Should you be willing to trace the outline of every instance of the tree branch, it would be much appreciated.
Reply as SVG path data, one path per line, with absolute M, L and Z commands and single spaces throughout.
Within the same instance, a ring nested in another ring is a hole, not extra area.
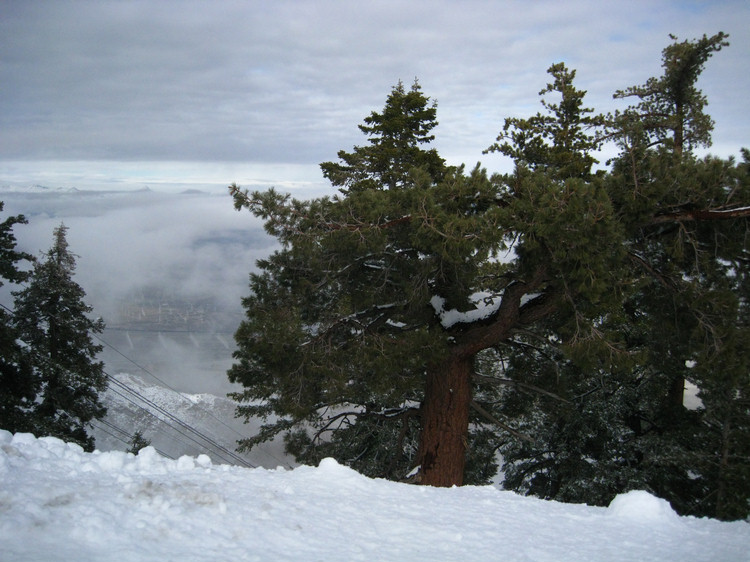
M 750 218 L 750 205 L 744 207 L 695 210 L 687 210 L 661 214 L 656 215 L 649 220 L 648 224 L 658 224 L 670 222 L 682 222 L 712 220 L 726 220 L 740 218 Z
M 551 294 L 543 293 L 522 305 L 521 300 L 524 295 L 537 293 L 547 280 L 546 267 L 540 265 L 529 280 L 513 282 L 505 288 L 500 305 L 495 313 L 488 319 L 470 326 L 460 334 L 462 344 L 457 351 L 459 354 L 474 355 L 480 351 L 496 345 L 508 339 L 516 328 L 533 323 L 545 317 L 555 309 L 556 303 Z
M 499 420 L 487 411 L 475 401 L 471 400 L 471 405 L 477 412 L 492 423 L 497 425 L 512 435 L 517 438 L 531 443 L 535 442 L 533 438 L 514 429 Z
M 487 382 L 496 384 L 500 384 L 514 386 L 542 394 L 569 405 L 573 405 L 572 402 L 552 392 L 531 384 L 513 380 L 511 379 L 505 379 L 484 375 L 474 374 L 474 378 L 483 382 Z

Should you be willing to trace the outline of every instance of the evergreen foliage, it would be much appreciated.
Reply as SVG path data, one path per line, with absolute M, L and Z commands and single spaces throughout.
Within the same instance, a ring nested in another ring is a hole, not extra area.
M 589 357 L 555 357 L 553 348 L 529 358 L 512 357 L 508 376 L 554 390 L 568 402 L 508 393 L 503 398 L 505 415 L 518 417 L 527 433 L 540 437 L 535 443 L 506 441 L 499 447 L 506 460 L 506 486 L 545 497 L 604 505 L 622 490 L 643 488 L 668 499 L 680 513 L 741 518 L 749 513 L 750 483 L 746 470 L 748 408 L 742 397 L 749 380 L 744 354 L 737 354 L 736 338 L 747 334 L 747 207 L 750 200 L 746 161 L 740 164 L 711 157 L 698 159 L 687 149 L 710 140 L 710 118 L 701 112 L 706 100 L 695 85 L 703 63 L 711 53 L 726 45 L 724 33 L 711 38 L 671 45 L 664 52 L 665 77 L 649 80 L 648 97 L 644 87 L 627 90 L 647 98 L 641 104 L 611 118 L 610 127 L 623 149 L 606 178 L 606 190 L 626 235 L 627 288 L 618 315 L 609 314 L 601 324 L 615 335 L 607 340 L 619 343 L 616 363 L 592 365 Z M 690 411 L 683 406 L 685 380 L 698 386 L 703 407 Z M 641 135 L 633 135 L 634 115 L 641 115 Z M 540 343 L 528 341 L 523 354 Z M 727 494 L 730 479 L 733 494 Z
M 707 59 L 726 44 L 726 34 L 670 45 L 664 51 L 664 76 L 615 95 L 641 100 L 628 110 L 603 117 L 583 105 L 585 92 L 574 87 L 575 72 L 558 63 L 549 67 L 550 83 L 541 91 L 543 111 L 528 119 L 507 119 L 497 142 L 489 148 L 514 159 L 513 173 L 489 177 L 482 168 L 447 167 L 428 143 L 437 110 L 416 84 L 408 94 L 399 82 L 380 113 L 373 113 L 361 127 L 371 144 L 338 154 L 341 162 L 321 164 L 324 174 L 342 194 L 302 202 L 273 191 L 249 193 L 231 185 L 236 209 L 248 208 L 283 245 L 251 275 L 251 294 L 243 302 L 247 314 L 236 335 L 238 347 L 229 379 L 243 385 L 238 414 L 267 420 L 259 434 L 241 442 L 243 449 L 284 432 L 288 450 L 307 463 L 329 455 L 371 476 L 399 479 L 417 465 L 416 481 L 436 485 L 488 482 L 497 469 L 496 451 L 503 453 L 506 487 L 550 498 L 606 504 L 619 492 L 645 487 L 670 500 L 680 512 L 729 518 L 747 515 L 750 486 L 746 466 L 748 441 L 747 360 L 740 351 L 747 334 L 747 233 L 750 204 L 748 162 L 694 157 L 691 148 L 710 143 L 711 119 L 703 112 L 705 98 L 695 84 Z M 596 151 L 604 141 L 615 141 L 621 149 L 607 171 L 594 169 Z M 703 407 L 691 411 L 682 406 L 685 379 L 699 387 Z
M 28 350 L 19 343 L 12 316 L 9 311 L 0 308 L 0 427 L 13 432 L 30 432 L 33 426 L 30 413 L 41 382 L 32 371 Z M 0 287 L 7 283 L 20 283 L 28 279 L 28 273 L 20 268 L 21 263 L 32 261 L 32 256 L 16 249 L 16 239 L 12 229 L 15 225 L 28 223 L 23 215 L 7 217 L 0 225 Z M 0 201 L 0 212 L 5 205 Z
M 14 323 L 19 337 L 30 350 L 34 373 L 42 384 L 33 407 L 34 433 L 48 435 L 79 443 L 85 450 L 93 450 L 94 441 L 86 432 L 86 424 L 93 419 L 103 417 L 106 411 L 99 398 L 99 393 L 106 389 L 106 379 L 101 362 L 95 360 L 102 347 L 93 342 L 91 334 L 101 333 L 104 326 L 101 319 L 92 320 L 87 316 L 93 309 L 84 303 L 85 292 L 72 278 L 76 265 L 75 256 L 69 250 L 66 238 L 67 228 L 61 224 L 54 232 L 54 242 L 42 260 L 35 263 L 26 287 L 16 292 Z
M 399 436 L 396 448 L 406 470 L 413 464 L 432 467 L 441 485 L 463 482 L 466 442 L 483 431 L 469 431 L 473 366 L 475 354 L 509 339 L 513 332 L 560 307 L 573 307 L 569 329 L 576 342 L 593 339 L 585 318 L 598 316 L 605 288 L 617 284 L 618 232 L 606 218 L 612 215 L 600 178 L 583 168 L 593 162 L 587 155 L 596 145 L 578 128 L 552 120 L 556 127 L 577 131 L 569 143 L 577 150 L 550 175 L 554 160 L 539 168 L 521 167 L 512 178 L 488 178 L 483 169 L 446 168 L 440 179 L 423 168 L 412 168 L 395 182 L 375 188 L 371 157 L 338 169 L 346 176 L 344 196 L 302 202 L 271 192 L 250 194 L 232 186 L 236 208 L 246 207 L 266 220 L 266 230 L 280 240 L 284 248 L 259 264 L 261 272 L 251 277 L 252 295 L 243 301 L 248 316 L 237 332 L 238 361 L 228 375 L 247 389 L 235 397 L 252 404 L 240 406 L 240 415 L 278 416 L 256 436 L 242 444 L 245 448 L 281 432 L 306 425 L 304 432 L 295 431 L 287 441 L 302 461 L 316 459 L 315 447 L 342 452 L 337 439 L 349 434 L 360 447 L 354 455 L 336 457 L 352 465 L 371 454 L 385 460 L 370 475 L 389 476 L 394 454 L 383 454 L 393 443 L 364 448 L 365 418 L 398 424 L 398 430 L 377 430 L 378 437 Z M 578 107 L 578 91 L 559 78 L 549 90 L 561 95 L 563 103 Z M 443 322 L 444 314 L 478 313 L 485 305 L 492 311 L 479 322 Z M 408 437 L 414 435 L 409 412 L 419 409 L 420 441 L 416 449 Z M 519 258 L 508 264 L 499 263 L 497 256 L 512 249 Z M 559 170 L 572 160 L 578 164 L 573 178 Z M 445 438 L 452 440 L 453 453 L 437 457 L 435 450 L 446 451 Z M 427 129 L 411 121 L 396 121 L 418 130 Z M 568 71 L 559 65 L 550 71 L 564 77 Z M 382 115 L 393 115 L 390 96 Z M 373 142 L 369 153 L 376 154 L 381 145 Z M 558 244 L 564 235 L 567 252 Z M 414 141 L 411 153 L 421 154 Z M 418 138 L 405 132 L 398 138 Z
M 695 85 L 707 60 L 716 52 L 729 45 L 726 33 L 720 32 L 711 37 L 703 36 L 700 40 L 677 42 L 676 36 L 670 36 L 674 42 L 663 50 L 662 57 L 663 77 L 649 79 L 644 85 L 631 87 L 616 93 L 614 98 L 637 97 L 640 102 L 623 113 L 617 115 L 620 127 L 625 128 L 630 132 L 636 130 L 649 141 L 648 145 L 665 144 L 679 159 L 685 150 L 689 151 L 694 147 L 710 145 L 710 133 L 713 128 L 713 121 L 703 110 L 707 103 L 706 98 Z
M 400 84 L 389 97 L 382 115 L 375 113 L 368 122 L 384 132 L 370 146 L 353 153 L 367 156 L 354 160 L 349 153 L 339 153 L 345 164 L 322 164 L 324 170 L 337 170 L 335 184 L 345 187 L 343 196 L 300 202 L 274 192 L 248 194 L 233 186 L 236 207 L 247 207 L 266 220 L 266 230 L 282 242 L 284 249 L 259 263 L 262 272 L 251 276 L 252 295 L 243 301 L 249 316 L 237 331 L 238 361 L 228 375 L 247 388 L 236 397 L 253 403 L 240 407 L 240 415 L 280 416 L 253 438 L 242 443 L 244 448 L 284 430 L 306 424 L 306 432 L 293 432 L 287 441 L 300 460 L 314 461 L 336 444 L 337 458 L 376 476 L 403 477 L 413 465 L 416 452 L 415 416 L 424 394 L 424 356 L 441 357 L 447 341 L 430 301 L 437 290 L 448 302 L 465 304 L 478 270 L 501 233 L 493 225 L 482 225 L 477 216 L 491 208 L 496 190 L 482 170 L 447 169 L 433 151 L 419 147 L 434 124 L 434 110 L 415 85 L 407 95 Z M 405 143 L 409 162 L 426 165 L 407 169 L 403 157 L 384 178 L 379 163 L 392 160 L 393 138 Z M 403 111 L 405 96 L 411 101 Z
M 132 453 L 137 455 L 140 450 L 150 445 L 150 440 L 146 439 L 143 435 L 141 431 L 136 431 L 133 436 L 130 442 L 130 446 L 126 452 Z
M 598 148 L 599 140 L 596 135 L 591 134 L 604 124 L 603 116 L 593 115 L 594 109 L 582 107 L 585 92 L 574 88 L 575 70 L 570 70 L 562 63 L 555 63 L 547 71 L 553 79 L 538 95 L 559 94 L 560 103 L 552 103 L 542 97 L 541 103 L 546 111 L 527 119 L 509 118 L 505 120 L 503 131 L 496 141 L 485 153 L 497 151 L 509 156 L 518 164 L 536 170 L 541 170 L 554 179 L 576 178 L 589 179 L 593 165 L 598 162 L 590 153 Z
M 403 187 L 405 179 L 413 168 L 423 168 L 435 181 L 440 180 L 445 172 L 445 163 L 435 149 L 424 150 L 421 145 L 430 143 L 435 137 L 430 132 L 437 126 L 436 115 L 436 103 L 429 104 L 429 99 L 422 94 L 421 87 L 416 79 L 408 92 L 401 81 L 392 89 L 382 113 L 372 112 L 358 128 L 369 137 L 370 146 L 355 147 L 353 152 L 338 151 L 339 162 L 328 162 L 321 164 L 322 174 L 344 193 L 351 189 L 392 189 Z

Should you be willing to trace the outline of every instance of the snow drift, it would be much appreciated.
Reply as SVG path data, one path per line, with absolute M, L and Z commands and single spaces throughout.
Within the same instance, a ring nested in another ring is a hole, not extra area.
M 3 561 L 53 560 L 78 562 L 116 560 L 120 562 L 180 560 L 243 561 L 459 560 L 466 561 L 665 561 L 746 560 L 750 551 L 750 525 L 744 522 L 725 523 L 714 520 L 678 517 L 665 502 L 643 492 L 632 492 L 617 497 L 609 509 L 565 504 L 523 497 L 488 486 L 439 489 L 368 479 L 328 458 L 316 468 L 302 466 L 293 470 L 250 469 L 213 464 L 207 455 L 170 460 L 160 456 L 149 446 L 137 456 L 119 451 L 84 453 L 80 447 L 54 439 L 0 431 L 0 537 Z

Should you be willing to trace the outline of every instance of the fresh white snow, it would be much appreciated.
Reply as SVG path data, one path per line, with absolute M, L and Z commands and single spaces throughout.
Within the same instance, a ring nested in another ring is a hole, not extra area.
M 0 557 L 4 561 L 233 561 L 411 561 L 607 561 L 747 561 L 750 557 L 750 525 L 745 522 L 723 523 L 714 520 L 678 517 L 665 502 L 639 490 L 616 497 L 609 509 L 567 504 L 524 497 L 488 486 L 440 489 L 368 479 L 328 458 L 317 467 L 299 467 L 292 470 L 250 469 L 213 464 L 206 455 L 168 460 L 149 447 L 136 456 L 119 451 L 85 453 L 77 446 L 54 439 L 0 431 Z
M 485 292 L 478 292 L 471 295 L 469 299 L 474 307 L 466 311 L 460 311 L 456 309 L 445 310 L 445 298 L 436 295 L 431 298 L 430 302 L 437 315 L 441 320 L 441 324 L 446 330 L 459 323 L 470 323 L 479 321 L 488 318 L 497 311 L 502 302 L 501 295 Z

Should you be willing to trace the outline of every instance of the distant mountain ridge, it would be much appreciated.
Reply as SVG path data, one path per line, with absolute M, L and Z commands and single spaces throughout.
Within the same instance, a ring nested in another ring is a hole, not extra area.
M 20 185 L 12 184 L 4 184 L 0 186 L 0 192 L 25 193 L 76 193 L 82 191 L 76 187 L 70 186 L 66 186 L 52 187 L 39 184 Z

